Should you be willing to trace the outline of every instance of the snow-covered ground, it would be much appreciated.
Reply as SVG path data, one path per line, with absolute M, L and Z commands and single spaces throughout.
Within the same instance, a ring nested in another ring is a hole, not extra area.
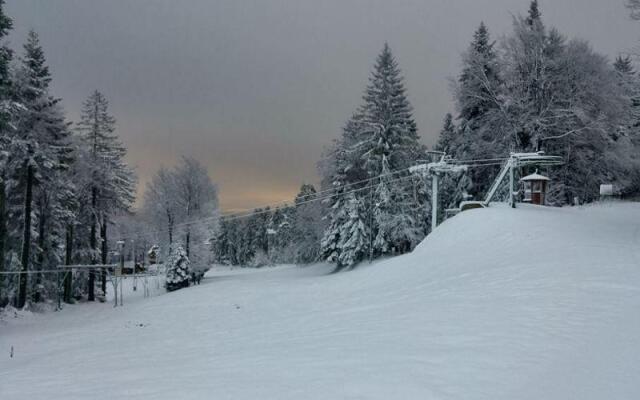
M 258 270 L 213 269 L 200 286 L 150 298 L 134 297 L 121 308 L 112 308 L 112 303 L 70 306 L 61 312 L 0 321 L 0 399 L 518 399 L 636 399 L 640 391 L 640 204 L 610 204 L 578 208 L 558 209 L 527 206 L 512 210 L 501 206 L 466 212 L 446 222 L 411 254 L 360 267 L 352 272 L 329 274 L 331 266 L 283 267 Z

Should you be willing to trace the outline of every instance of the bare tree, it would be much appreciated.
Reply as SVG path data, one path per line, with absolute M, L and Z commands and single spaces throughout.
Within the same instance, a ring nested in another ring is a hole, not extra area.
M 160 234 L 156 238 L 163 247 L 168 250 L 174 248 L 177 241 L 184 248 L 186 255 L 196 263 L 203 262 L 204 255 L 208 249 L 205 242 L 212 237 L 212 233 L 215 227 L 218 208 L 217 189 L 211 180 L 205 167 L 195 159 L 183 157 L 179 165 L 170 170 L 164 168 L 158 171 L 147 187 L 144 198 L 144 210 L 147 215 Z

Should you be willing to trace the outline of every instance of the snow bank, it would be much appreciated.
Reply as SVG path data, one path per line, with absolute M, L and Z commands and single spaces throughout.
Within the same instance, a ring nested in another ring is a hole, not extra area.
M 0 398 L 44 399 L 149 399 L 327 399 L 350 398 L 383 399 L 633 399 L 640 393 L 640 227 L 640 204 L 612 204 L 581 208 L 557 209 L 530 206 L 513 209 L 498 207 L 468 211 L 444 223 L 411 254 L 363 266 L 349 273 L 328 274 L 332 267 L 322 265 L 306 268 L 286 267 L 253 271 L 220 269 L 209 272 L 202 285 L 153 298 L 136 301 L 114 310 L 109 304 L 74 306 L 59 313 L 0 323 Z M 9 347 L 14 346 L 14 358 L 9 358 Z

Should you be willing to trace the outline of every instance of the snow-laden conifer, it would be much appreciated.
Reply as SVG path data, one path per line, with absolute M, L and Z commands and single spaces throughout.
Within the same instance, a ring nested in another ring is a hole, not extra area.
M 190 266 L 190 262 L 185 250 L 182 246 L 178 246 L 173 250 L 168 259 L 166 265 L 166 289 L 169 291 L 177 290 L 189 286 L 190 272 L 191 274 Z

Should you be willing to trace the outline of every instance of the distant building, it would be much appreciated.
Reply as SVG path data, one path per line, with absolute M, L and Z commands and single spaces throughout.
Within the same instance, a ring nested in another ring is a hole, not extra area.
M 606 201 L 616 199 L 620 199 L 621 197 L 621 193 L 620 191 L 615 185 L 611 184 L 601 184 L 600 187 L 600 200 L 602 201 Z

